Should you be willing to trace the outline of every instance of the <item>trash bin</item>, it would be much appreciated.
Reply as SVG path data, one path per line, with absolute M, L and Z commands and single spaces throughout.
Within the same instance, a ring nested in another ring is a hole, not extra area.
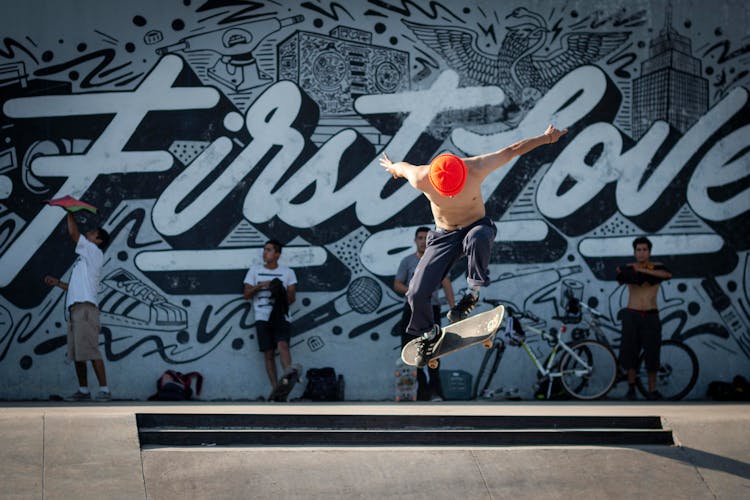
M 470 400 L 472 391 L 472 375 L 466 371 L 460 370 L 440 370 L 440 377 L 443 390 L 444 400 Z

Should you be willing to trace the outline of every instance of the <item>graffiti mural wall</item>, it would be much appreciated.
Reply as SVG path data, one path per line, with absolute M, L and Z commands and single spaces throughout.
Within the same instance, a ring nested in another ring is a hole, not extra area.
M 99 294 L 103 326 L 101 344 L 114 397 L 143 399 L 153 392 L 154 380 L 166 369 L 203 372 L 205 399 L 254 399 L 269 392 L 262 355 L 258 352 L 252 308 L 241 296 L 244 275 L 270 237 L 284 242 L 282 263 L 293 268 L 299 281 L 292 313 L 292 356 L 306 367 L 332 366 L 345 377 L 348 400 L 392 399 L 402 300 L 391 288 L 400 259 L 414 251 L 414 228 L 432 224 L 428 201 L 401 180 L 392 180 L 377 163 L 379 154 L 422 164 L 443 151 L 465 156 L 481 154 L 542 132 L 548 123 L 571 130 L 561 141 L 519 158 L 493 173 L 482 186 L 487 208 L 499 229 L 491 260 L 492 283 L 482 296 L 531 311 L 552 327 L 564 290 L 572 290 L 605 315 L 605 331 L 616 346 L 627 291 L 615 281 L 615 267 L 632 260 L 631 240 L 645 234 L 654 242 L 653 254 L 674 272 L 659 294 L 664 335 L 692 347 L 700 363 L 699 379 L 688 398 L 703 398 L 709 381 L 750 374 L 750 40 L 747 36 L 750 9 L 741 1 L 698 2 L 692 1 L 521 2 L 400 0 L 305 1 L 187 0 L 113 2 L 36 0 L 3 5 L 0 63 L 0 399 L 33 399 L 76 390 L 74 370 L 65 360 L 66 320 L 63 291 L 43 284 L 45 274 L 68 278 L 75 256 L 61 209 L 44 201 L 70 194 L 100 208 L 97 215 L 78 212 L 82 230 L 101 225 L 111 233 Z M 495 382 L 532 395 L 533 371 L 517 349 L 506 356 Z M 475 373 L 485 352 L 479 347 L 446 359 L 443 368 Z M 461 263 L 450 274 L 457 295 L 466 286 Z

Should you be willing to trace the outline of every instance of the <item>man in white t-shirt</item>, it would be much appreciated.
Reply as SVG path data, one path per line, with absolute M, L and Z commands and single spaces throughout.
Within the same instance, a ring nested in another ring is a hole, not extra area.
M 252 300 L 255 317 L 256 332 L 260 351 L 264 353 L 266 370 L 273 389 L 277 388 L 278 380 L 274 350 L 278 350 L 282 368 L 286 373 L 290 368 L 292 363 L 289 345 L 291 334 L 290 319 L 287 308 L 295 301 L 297 279 L 293 270 L 278 263 L 282 250 L 281 242 L 270 240 L 264 245 L 262 257 L 264 264 L 250 266 L 244 280 L 244 291 L 243 295 L 246 300 Z
M 72 270 L 69 283 L 67 283 L 49 275 L 45 277 L 45 284 L 52 286 L 57 286 L 67 291 L 65 305 L 69 313 L 69 319 L 67 339 L 67 357 L 74 362 L 80 389 L 66 400 L 77 401 L 92 400 L 88 386 L 86 361 L 91 361 L 93 369 L 99 383 L 100 389 L 95 399 L 99 401 L 111 401 L 111 395 L 107 385 L 105 369 L 99 345 L 100 322 L 97 295 L 104 258 L 103 252 L 110 240 L 108 232 L 101 228 L 93 229 L 81 235 L 72 212 L 68 212 L 66 218 L 68 233 L 76 244 L 75 251 L 78 256 Z

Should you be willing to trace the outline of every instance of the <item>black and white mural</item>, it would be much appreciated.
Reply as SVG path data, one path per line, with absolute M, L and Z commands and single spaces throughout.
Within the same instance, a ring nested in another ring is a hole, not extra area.
M 112 233 L 99 294 L 103 326 L 101 344 L 115 397 L 145 399 L 164 369 L 203 372 L 205 399 L 254 399 L 269 392 L 251 306 L 241 298 L 243 276 L 251 264 L 260 262 L 263 242 L 274 237 L 286 244 L 281 262 L 295 269 L 299 282 L 293 317 L 292 355 L 306 367 L 332 366 L 345 377 L 348 400 L 392 399 L 402 298 L 390 289 L 400 260 L 412 251 L 414 228 L 432 223 L 427 200 L 402 181 L 392 180 L 377 163 L 379 154 L 423 164 L 442 151 L 475 156 L 542 132 L 548 123 L 571 130 L 560 142 L 525 155 L 492 174 L 483 185 L 488 211 L 499 227 L 491 265 L 493 283 L 482 296 L 533 312 L 552 326 L 563 290 L 572 288 L 606 316 L 605 328 L 616 345 L 627 292 L 615 280 L 615 266 L 632 260 L 631 239 L 645 234 L 654 242 L 653 258 L 667 264 L 675 277 L 662 285 L 660 303 L 665 336 L 689 344 L 700 361 L 700 377 L 689 398 L 703 398 L 709 381 L 750 374 L 750 64 L 750 9 L 741 1 L 642 0 L 497 2 L 486 0 L 308 0 L 181 0 L 116 2 L 31 0 L 3 3 L 0 62 L 0 399 L 30 399 L 75 390 L 74 368 L 65 362 L 66 320 L 63 291 L 43 284 L 46 273 L 67 278 L 75 257 L 60 208 L 45 205 L 47 199 L 70 195 L 97 206 L 100 212 L 78 218 L 84 230 L 101 225 Z M 513 353 L 504 359 L 498 383 L 532 394 L 533 370 Z M 480 347 L 446 359 L 443 367 L 475 372 L 484 353 Z M 460 264 L 450 275 L 457 294 L 466 286 Z

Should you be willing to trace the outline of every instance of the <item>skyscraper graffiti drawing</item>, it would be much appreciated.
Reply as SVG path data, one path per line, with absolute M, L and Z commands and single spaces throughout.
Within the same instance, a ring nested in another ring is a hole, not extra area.
M 332 366 L 346 378 L 349 399 L 376 400 L 392 397 L 392 367 L 398 356 L 402 299 L 390 288 L 400 260 L 413 249 L 414 229 L 433 224 L 427 199 L 382 171 L 377 159 L 382 154 L 423 165 L 439 154 L 480 155 L 542 132 L 549 123 L 570 130 L 559 142 L 521 156 L 491 174 L 481 187 L 488 214 L 499 229 L 490 259 L 491 282 L 484 297 L 536 314 L 543 323 L 562 313 L 561 299 L 567 289 L 604 314 L 605 332 L 617 346 L 628 294 L 616 280 L 616 267 L 633 261 L 632 239 L 647 234 L 656 257 L 673 272 L 658 294 L 664 338 L 689 346 L 699 359 L 699 378 L 687 398 L 702 398 L 710 381 L 750 374 L 750 231 L 750 134 L 748 8 L 732 0 L 732 20 L 722 10 L 678 0 L 638 3 L 616 0 L 592 6 L 567 2 L 414 1 L 370 0 L 302 2 L 91 2 L 84 17 L 62 2 L 36 0 L 7 6 L 0 49 L 0 379 L 0 398 L 32 399 L 67 390 L 74 377 L 65 367 L 66 319 L 64 291 L 44 284 L 46 272 L 67 280 L 75 260 L 61 210 L 44 202 L 67 194 L 98 207 L 98 214 L 79 214 L 81 228 L 104 227 L 113 237 L 106 251 L 98 297 L 102 322 L 101 345 L 115 396 L 145 399 L 155 378 L 169 367 L 203 372 L 205 399 L 254 399 L 265 393 L 267 383 L 251 305 L 241 297 L 247 267 L 260 263 L 264 242 L 277 238 L 285 247 L 279 262 L 295 270 L 298 297 L 290 309 L 294 359 L 307 367 Z M 483 352 L 470 350 L 445 359 L 445 367 L 476 371 Z M 507 364 L 500 376 L 532 397 L 530 374 Z M 448 274 L 457 292 L 467 286 L 461 261 Z
M 702 76 L 701 61 L 692 56 L 692 44 L 689 38 L 677 32 L 672 25 L 671 6 L 669 6 L 664 26 L 659 33 L 649 44 L 649 58 L 642 63 L 641 75 L 633 80 L 633 101 L 632 126 L 634 138 L 639 139 L 655 120 L 664 121 L 683 133 L 705 113 L 708 107 L 708 80 Z

